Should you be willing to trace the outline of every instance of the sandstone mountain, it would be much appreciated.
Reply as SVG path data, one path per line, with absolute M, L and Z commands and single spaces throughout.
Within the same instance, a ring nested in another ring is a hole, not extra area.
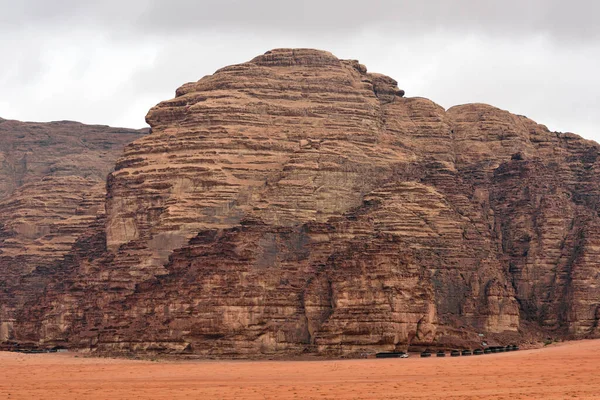
M 600 335 L 600 217 L 599 145 L 568 133 L 555 133 L 527 118 L 479 103 L 445 109 L 425 98 L 406 98 L 394 79 L 370 72 L 355 60 L 340 60 L 327 52 L 304 49 L 278 49 L 178 88 L 175 98 L 158 104 L 146 115 L 153 132 L 128 145 L 107 180 L 106 212 L 83 231 L 65 258 L 45 269 L 38 268 L 20 280 L 38 283 L 43 276 L 44 294 L 30 298 L 5 325 L 5 340 L 60 345 L 106 353 L 149 352 L 211 356 L 252 356 L 301 353 L 352 354 L 419 346 L 461 346 L 480 342 L 480 332 L 491 342 L 518 341 L 537 335 L 584 337 Z
M 85 125 L 68 121 L 45 123 L 29 123 L 0 119 L 0 340 L 8 337 L 10 321 L 14 318 L 14 309 L 27 300 L 40 298 L 45 285 L 45 279 L 38 277 L 33 280 L 23 279 L 36 269 L 52 274 L 53 264 L 60 261 L 71 249 L 76 240 L 104 209 L 105 181 L 124 145 L 142 136 L 143 132 L 134 130 Z

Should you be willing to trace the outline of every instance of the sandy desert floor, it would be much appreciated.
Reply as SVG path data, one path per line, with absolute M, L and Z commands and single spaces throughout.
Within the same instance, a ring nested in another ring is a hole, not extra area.
M 435 358 L 383 359 L 324 361 L 256 361 L 156 362 L 87 358 L 70 353 L 30 355 L 15 353 L 0 352 L 0 399 L 287 399 L 532 399 L 600 399 L 600 340 L 575 342 L 553 345 L 543 349 L 457 358 Z

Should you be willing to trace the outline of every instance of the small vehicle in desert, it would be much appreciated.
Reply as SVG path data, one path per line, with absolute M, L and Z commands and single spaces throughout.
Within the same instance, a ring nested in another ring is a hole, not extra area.
M 403 352 L 380 352 L 382 353 L 378 353 L 374 356 L 377 358 L 408 358 L 409 355 L 407 353 Z

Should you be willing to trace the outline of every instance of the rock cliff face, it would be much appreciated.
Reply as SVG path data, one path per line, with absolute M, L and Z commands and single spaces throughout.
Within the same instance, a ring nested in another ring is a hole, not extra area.
M 356 61 L 340 60 L 325 51 L 279 49 L 180 87 L 175 98 L 156 105 L 146 116 L 153 132 L 129 145 L 108 178 L 106 212 L 80 237 L 62 263 L 49 273 L 44 295 L 22 306 L 9 338 L 109 352 L 155 352 L 212 356 L 253 356 L 307 352 L 326 354 L 362 353 L 418 346 L 450 346 L 478 342 L 480 332 L 492 341 L 515 340 L 536 333 L 575 337 L 599 335 L 600 312 L 600 243 L 598 145 L 574 135 L 550 132 L 545 126 L 487 105 L 471 104 L 445 110 L 428 99 L 406 98 L 392 78 L 372 73 Z M 25 278 L 36 282 L 45 271 L 36 270 Z
M 142 132 L 101 126 L 89 126 L 69 121 L 46 123 L 25 123 L 0 119 L 0 339 L 5 340 L 9 335 L 14 317 L 14 309 L 27 300 L 39 298 L 45 287 L 45 279 L 22 280 L 37 268 L 51 275 L 55 263 L 60 261 L 68 253 L 78 237 L 87 230 L 98 214 L 104 212 L 105 181 L 124 145 L 142 136 Z

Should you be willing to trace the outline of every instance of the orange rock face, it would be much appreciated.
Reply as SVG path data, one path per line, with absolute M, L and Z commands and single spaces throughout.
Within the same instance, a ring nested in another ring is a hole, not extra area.
M 461 105 L 447 111 L 428 99 L 406 98 L 392 78 L 368 72 L 358 61 L 340 60 L 325 51 L 279 49 L 180 87 L 175 98 L 156 105 L 146 116 L 153 132 L 128 146 L 108 179 L 106 214 L 80 237 L 65 261 L 54 269 L 44 295 L 23 306 L 9 339 L 37 341 L 105 352 L 155 352 L 212 356 L 252 356 L 301 353 L 358 354 L 422 346 L 454 346 L 480 343 L 482 333 L 490 343 L 546 334 L 581 337 L 599 335 L 600 269 L 595 261 L 600 248 L 599 181 L 595 171 L 599 146 L 572 134 L 554 133 L 526 118 L 482 104 Z
M 85 232 L 98 215 L 104 213 L 105 181 L 124 145 L 142 136 L 142 132 L 101 126 L 89 126 L 73 122 L 32 123 L 4 120 L 0 121 L 0 340 L 6 340 L 11 334 L 14 308 L 28 299 L 36 300 L 44 290 L 46 279 L 41 276 L 53 274 L 54 264 L 61 261 L 81 234 Z M 39 273 L 34 276 L 28 275 L 37 268 Z

